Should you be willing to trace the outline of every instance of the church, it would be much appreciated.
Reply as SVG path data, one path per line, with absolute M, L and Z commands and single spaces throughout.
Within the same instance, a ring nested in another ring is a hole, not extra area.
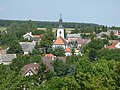
M 52 47 L 54 48 L 60 46 L 58 47 L 63 47 L 65 50 L 68 46 L 68 43 L 65 38 L 64 33 L 65 33 L 64 28 L 62 24 L 62 20 L 63 21 L 61 16 L 60 14 L 59 25 L 57 29 L 57 39 L 53 42 L 53 46 Z

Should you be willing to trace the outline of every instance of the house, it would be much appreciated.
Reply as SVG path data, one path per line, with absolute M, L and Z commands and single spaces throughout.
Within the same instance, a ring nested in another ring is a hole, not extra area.
M 34 75 L 38 73 L 39 65 L 38 63 L 32 63 L 25 65 L 23 68 L 23 73 L 22 71 L 23 76 L 29 76 Z
M 72 51 L 68 46 L 65 50 L 65 55 L 67 56 L 71 56 L 72 55 Z
M 63 60 L 61 61 L 66 62 L 66 57 L 56 57 L 55 60 Z
M 54 57 L 54 55 L 50 53 L 51 54 L 45 54 L 45 57 Z
M 24 35 L 23 36 L 24 39 L 28 39 L 29 40 L 35 37 L 32 35 L 32 32 L 28 32 L 30 33 L 27 33 Z
M 99 32 L 101 33 L 97 34 L 97 38 L 102 38 L 103 40 L 102 36 L 105 35 L 110 36 L 111 32 L 113 32 L 113 34 L 119 37 L 120 37 L 119 32 L 118 30 L 109 30 L 106 32 Z
M 53 48 L 58 47 L 63 47 L 65 50 L 67 48 L 68 44 L 65 39 L 63 39 L 60 35 L 53 43 L 53 47 L 52 45 Z
M 31 41 L 33 42 L 19 42 L 19 43 L 21 46 L 24 52 L 24 54 L 28 54 L 33 51 L 34 47 L 35 47 L 36 41 Z
M 61 61 L 66 62 L 66 57 L 54 57 L 54 59 L 51 57 L 47 57 L 49 56 L 45 57 L 42 57 L 43 62 L 44 66 L 45 64 L 48 71 L 48 69 L 53 70 L 54 70 L 53 65 L 52 65 L 54 60 L 63 60 Z
M 0 64 L 4 64 L 7 65 L 11 63 L 13 59 L 17 58 L 16 57 L 16 54 L 0 54 Z
M 81 38 L 80 34 L 67 34 L 66 39 L 67 37 L 68 42 L 76 41 L 78 38 Z
M 0 50 L 0 54 L 6 54 L 6 50 Z
M 53 66 L 52 65 L 54 59 L 51 57 L 42 57 L 43 64 L 46 65 L 47 70 L 50 69 L 50 70 L 54 70 Z
M 76 42 L 77 44 L 78 49 L 80 46 L 81 48 L 81 46 L 86 44 L 90 42 L 91 40 L 90 39 L 86 39 L 78 38 Z
M 34 40 L 37 41 L 41 41 L 41 40 L 44 35 L 42 34 L 38 34 L 40 35 L 32 35 L 34 36 Z
M 45 57 L 51 57 L 52 59 L 53 60 L 54 60 L 56 56 L 54 56 L 54 55 L 50 53 L 51 54 L 45 54 Z
M 113 43 L 109 46 L 106 46 L 106 48 L 111 49 L 120 48 L 120 42 L 118 41 L 113 41 L 110 43 Z

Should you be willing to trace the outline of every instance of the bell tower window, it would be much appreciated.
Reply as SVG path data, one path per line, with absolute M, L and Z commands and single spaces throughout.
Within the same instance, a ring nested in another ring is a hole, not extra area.
M 61 36 L 61 31 L 59 33 Z

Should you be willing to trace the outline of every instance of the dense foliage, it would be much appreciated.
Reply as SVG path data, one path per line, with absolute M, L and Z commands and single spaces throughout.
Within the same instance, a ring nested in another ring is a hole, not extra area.
M 0 65 L 0 85 L 0 89 L 7 89 L 14 90 L 24 88 L 24 87 L 31 90 L 99 90 L 119 90 L 120 88 L 120 62 L 112 60 L 99 59 L 98 61 L 93 61 L 91 62 L 87 56 L 88 55 L 83 55 L 82 57 L 78 57 L 77 60 L 78 61 L 71 62 L 71 60 L 67 60 L 67 62 L 66 63 L 58 60 L 54 61 L 53 65 L 54 67 L 54 73 L 53 71 L 49 71 L 46 73 L 44 72 L 45 68 L 45 66 L 41 64 L 41 67 L 37 75 L 35 75 L 27 77 L 23 77 L 21 74 L 22 67 L 26 64 L 30 63 L 31 62 L 35 62 L 33 61 L 37 59 L 41 62 L 39 58 L 41 57 L 38 57 L 30 60 L 31 56 L 24 56 L 14 60 L 12 64 L 7 66 L 5 65 Z M 70 58 L 68 59 L 73 59 L 74 61 L 74 58 Z

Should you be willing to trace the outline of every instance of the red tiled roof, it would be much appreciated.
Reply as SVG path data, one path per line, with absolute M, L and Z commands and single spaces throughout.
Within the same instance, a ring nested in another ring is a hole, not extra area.
M 54 57 L 54 55 L 52 54 L 45 54 L 45 57 Z
M 70 48 L 66 48 L 65 51 L 66 52 L 71 52 L 71 49 Z
M 53 44 L 59 44 L 57 45 L 62 44 L 68 44 L 65 39 L 63 39 L 60 35 L 55 41 Z
M 85 44 L 89 42 L 91 40 L 87 39 L 84 39 L 78 38 L 77 41 L 78 44 Z
M 42 38 L 43 36 L 43 34 L 39 34 L 41 35 L 33 35 L 35 39 L 36 38 Z
M 105 48 L 114 49 L 116 45 L 118 42 L 116 41 L 117 42 L 112 42 L 112 45 L 110 46 L 108 46 Z
M 115 46 L 108 46 L 105 48 L 114 49 L 115 49 Z

